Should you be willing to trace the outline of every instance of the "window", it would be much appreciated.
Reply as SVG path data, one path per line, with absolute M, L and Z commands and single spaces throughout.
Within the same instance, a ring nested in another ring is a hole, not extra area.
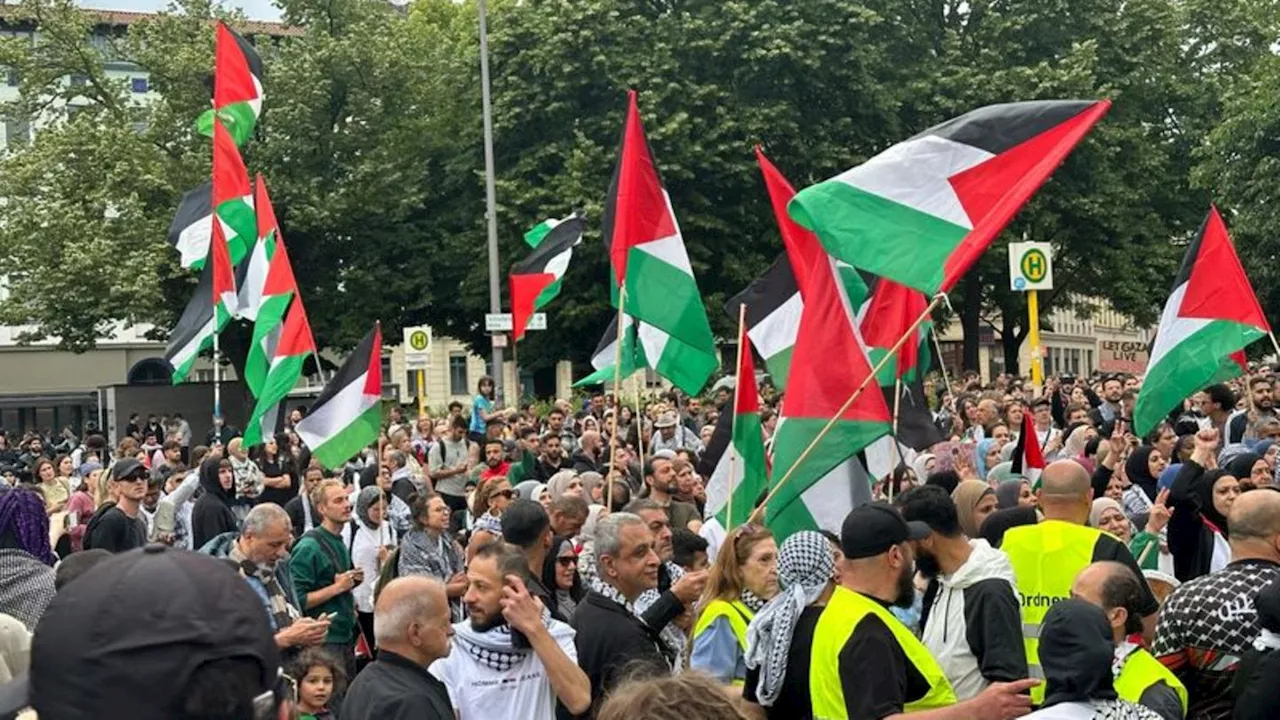
M 24 145 L 30 141 L 30 124 L 24 119 L 5 118 L 4 122 L 5 136 L 5 141 L 7 146 L 11 146 Z
M 407 370 L 405 386 L 409 397 L 417 397 L 419 393 L 418 382 L 417 384 L 418 370 Z
M 1091 349 L 1085 349 L 1086 369 L 1086 373 L 1092 373 L 1094 369 L 1094 357 L 1093 359 L 1094 351 Z
M 449 373 L 450 395 L 467 395 L 469 392 L 469 384 L 467 374 L 467 356 L 460 354 L 451 354 L 449 357 Z
M 149 83 L 148 78 L 142 77 L 135 77 L 131 79 L 131 87 L 133 93 L 146 93 L 149 89 Z
M 9 87 L 17 87 L 20 83 L 20 74 L 17 69 L 9 68 L 6 72 L 6 82 Z

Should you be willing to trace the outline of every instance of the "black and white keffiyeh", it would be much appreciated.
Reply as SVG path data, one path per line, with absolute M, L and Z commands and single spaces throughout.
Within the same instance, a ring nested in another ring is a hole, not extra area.
M 1120 699 L 1094 701 L 1094 709 L 1093 720 L 1160 720 L 1162 716 L 1153 710 L 1141 705 Z
M 758 610 L 748 628 L 745 664 L 751 668 L 760 668 L 757 695 L 759 705 L 770 707 L 779 695 L 787 666 L 788 654 L 795 626 L 804 609 L 819 598 L 831 582 L 834 570 L 834 557 L 830 543 L 822 534 L 803 530 L 788 537 L 779 550 L 779 583 L 783 591 Z
M 748 589 L 744 589 L 740 596 L 741 602 L 749 608 L 754 615 L 760 612 L 762 608 L 766 605 L 767 601 L 754 593 Z
M 630 602 L 613 586 L 600 579 L 598 575 L 593 575 L 586 581 L 589 588 L 622 606 L 644 624 L 643 613 L 661 596 L 657 589 L 647 590 L 638 597 L 634 603 Z M 685 643 L 683 634 L 672 623 L 670 623 L 658 633 L 662 642 L 665 658 L 673 671 L 677 670 Z M 666 561 L 667 570 L 673 584 L 684 574 L 683 568 Z
M 515 648 L 510 626 L 505 623 L 483 632 L 476 632 L 468 622 L 455 624 L 454 643 L 478 662 L 496 672 L 505 673 L 524 659 L 530 653 L 534 651 L 530 648 Z M 550 628 L 552 620 L 550 610 L 543 608 L 542 619 L 545 626 Z

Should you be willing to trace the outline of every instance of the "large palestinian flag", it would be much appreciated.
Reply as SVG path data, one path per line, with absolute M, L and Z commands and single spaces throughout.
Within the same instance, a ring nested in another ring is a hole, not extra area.
M 246 254 L 246 260 L 237 265 L 237 287 L 239 295 L 239 317 L 252 321 L 256 320 L 264 299 L 264 289 L 271 261 L 276 249 L 278 224 L 271 206 L 264 178 L 259 173 L 254 180 L 254 200 L 256 231 Z
M 794 345 L 803 309 L 803 302 L 790 261 L 785 253 L 780 255 L 771 267 L 744 290 L 731 298 L 725 305 L 725 314 L 736 320 L 740 306 L 745 304 L 747 333 L 751 343 L 764 359 L 766 368 L 778 390 L 785 390 Z
M 986 106 L 929 129 L 886 150 L 861 165 L 801 191 L 789 204 L 790 215 L 801 225 L 815 232 L 828 252 L 845 262 L 929 294 L 948 291 L 1109 108 L 1109 101 L 1050 100 Z
M 380 325 L 376 325 L 355 349 L 325 388 L 308 414 L 295 428 L 301 438 L 312 451 L 313 456 L 326 468 L 332 469 L 340 466 L 378 438 L 382 419 L 381 404 L 382 382 L 382 348 Z
M 239 151 L 227 130 L 218 121 L 214 129 L 212 175 L 212 192 L 214 209 L 227 242 L 232 263 L 237 266 L 245 256 L 256 235 L 256 222 L 253 204 L 254 199 L 247 172 Z
M 797 530 L 819 528 L 836 531 L 856 499 L 869 499 L 869 487 L 860 487 L 854 482 L 859 468 L 855 454 L 891 430 L 890 413 L 878 386 L 866 386 L 849 408 L 841 408 L 861 386 L 872 381 L 870 364 L 856 325 L 856 320 L 833 260 L 825 259 L 826 266 L 814 265 L 808 277 L 803 314 L 791 363 L 787 392 L 781 407 L 781 419 L 774 436 L 773 484 L 789 476 L 767 508 L 767 524 L 781 540 Z M 835 424 L 811 450 L 807 450 L 832 418 Z
M 214 310 L 218 329 L 221 330 L 229 320 L 238 316 L 238 300 L 234 272 L 227 249 L 227 244 L 223 238 L 220 227 L 214 226 L 212 235 L 209 261 L 212 265 L 212 273 L 213 285 L 212 289 Z
M 647 360 L 644 356 L 642 347 L 639 342 L 636 323 L 628 316 L 622 317 L 625 324 L 623 330 L 621 355 L 618 351 L 618 317 L 616 312 L 593 353 L 590 360 L 595 372 L 575 382 L 573 387 L 612 383 L 616 375 L 622 379 L 629 378 L 635 371 L 647 368 Z M 615 374 L 615 367 L 620 357 L 621 363 L 621 370 Z
M 257 445 L 273 434 L 277 425 L 281 404 L 301 378 L 305 359 L 317 351 L 305 310 L 300 296 L 294 294 L 276 344 L 266 379 L 244 432 L 244 442 L 250 446 Z
M 242 145 L 251 137 L 262 110 L 263 92 L 263 64 L 253 45 L 219 20 L 216 31 L 213 88 L 213 108 L 201 115 L 197 122 L 198 131 L 207 136 L 214 135 L 214 116 L 218 118 L 226 128 L 237 145 Z
M 1188 396 L 1209 385 L 1240 374 L 1241 368 L 1232 356 L 1252 342 L 1267 335 L 1271 330 L 1236 253 L 1216 207 L 1211 207 L 1209 214 L 1188 248 L 1172 290 L 1163 311 L 1134 413 L 1135 432 L 1140 436 L 1145 435 Z
M 713 371 L 718 363 L 714 340 L 684 243 L 665 188 L 660 179 L 644 134 L 634 90 L 628 93 L 628 109 L 617 167 L 610 188 L 603 220 L 603 234 L 609 249 L 614 289 L 625 288 L 625 299 L 615 295 L 615 306 L 621 299 L 626 313 L 677 341 L 683 362 L 692 360 L 694 354 L 704 356 L 700 364 L 710 365 Z M 680 387 L 693 395 L 702 389 L 700 384 L 692 388 L 687 377 Z M 664 342 L 658 353 L 646 346 L 650 358 L 661 358 L 669 343 Z
M 212 181 L 207 181 L 185 193 L 180 200 L 178 209 L 168 231 L 168 241 L 180 254 L 180 265 L 185 268 L 200 269 L 208 256 L 209 243 L 212 231 L 213 206 L 212 201 Z
M 539 227 L 547 227 L 547 232 L 539 241 L 533 253 L 527 258 L 513 267 L 509 276 L 513 322 L 513 337 L 516 342 L 523 337 L 528 321 L 535 311 L 545 306 L 559 294 L 563 278 L 572 256 L 573 247 L 579 244 L 585 227 L 585 222 L 575 214 L 565 219 L 544 221 Z
M 744 329 L 738 339 L 739 355 L 733 412 L 723 412 L 702 460 L 712 468 L 706 487 L 706 507 L 707 523 L 718 523 L 722 531 L 728 531 L 745 522 L 768 487 L 759 398 L 751 349 Z
M 265 183 L 259 178 L 256 188 L 259 208 L 258 219 L 259 247 L 269 242 L 272 249 L 264 277 L 257 291 L 256 308 L 252 337 L 245 365 L 245 379 L 255 397 L 260 397 L 279 338 L 286 310 L 298 293 L 289 255 L 275 217 Z M 266 252 L 254 252 L 247 264 L 261 261 Z M 241 300 L 246 297 L 242 291 Z

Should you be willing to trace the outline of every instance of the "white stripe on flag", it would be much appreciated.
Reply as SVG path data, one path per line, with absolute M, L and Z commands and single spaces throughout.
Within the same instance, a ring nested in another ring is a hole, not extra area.
M 372 406 L 381 401 L 379 397 L 370 395 L 366 396 L 363 392 L 367 377 L 367 372 L 362 374 L 352 383 L 343 388 L 328 402 L 312 410 L 296 427 L 299 436 L 311 448 L 317 448 L 344 430 Z

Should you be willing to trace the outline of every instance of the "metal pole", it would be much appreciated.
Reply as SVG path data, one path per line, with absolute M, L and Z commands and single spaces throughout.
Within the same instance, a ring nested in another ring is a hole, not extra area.
M 489 300 L 491 313 L 501 313 L 499 269 L 499 253 L 496 214 L 496 191 L 489 67 L 485 0 L 477 0 L 479 23 L 479 37 L 482 92 L 482 108 L 484 135 L 484 151 L 486 171 L 486 210 L 488 241 Z M 505 403 L 504 384 L 503 349 L 495 345 L 492 349 L 492 373 L 495 384 L 495 393 L 499 403 Z
M 1037 290 L 1028 290 L 1027 298 L 1028 302 L 1029 328 L 1028 336 L 1031 353 L 1031 382 L 1039 388 L 1043 383 L 1043 377 L 1041 359 L 1041 348 L 1039 326 L 1039 318 L 1038 297 Z

